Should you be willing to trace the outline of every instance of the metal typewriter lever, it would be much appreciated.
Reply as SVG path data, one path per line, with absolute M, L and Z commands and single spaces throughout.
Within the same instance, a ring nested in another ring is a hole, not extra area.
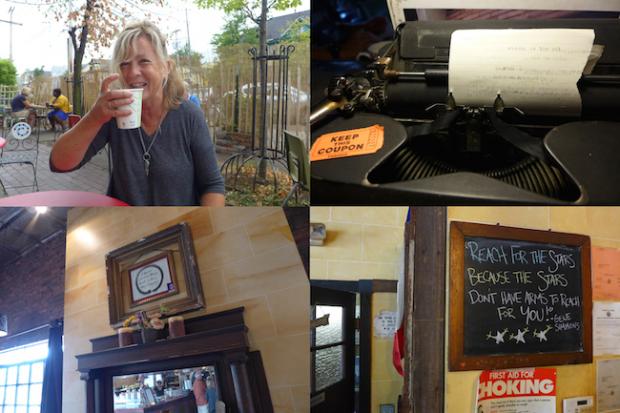
M 315 124 L 335 112 L 340 112 L 341 114 L 350 115 L 358 109 L 364 109 L 371 112 L 379 112 L 383 104 L 384 96 L 382 81 L 377 80 L 376 75 L 374 71 L 365 71 L 360 74 L 347 76 L 340 76 L 336 77 L 331 80 L 327 90 L 328 101 L 320 106 L 311 113 L 310 118 L 310 125 Z

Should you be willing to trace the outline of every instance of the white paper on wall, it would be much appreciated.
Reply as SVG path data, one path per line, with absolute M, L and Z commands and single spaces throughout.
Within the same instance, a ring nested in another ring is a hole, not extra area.
M 620 302 L 615 302 L 595 301 L 593 304 L 593 352 L 595 356 L 610 354 L 620 355 Z
M 383 310 L 376 315 L 374 321 L 374 336 L 377 337 L 386 338 L 393 337 L 396 331 L 397 327 L 397 312 L 387 311 Z
M 616 412 L 620 411 L 620 359 L 609 359 L 607 360 L 599 360 L 597 363 L 597 411 L 601 413 L 610 412 Z

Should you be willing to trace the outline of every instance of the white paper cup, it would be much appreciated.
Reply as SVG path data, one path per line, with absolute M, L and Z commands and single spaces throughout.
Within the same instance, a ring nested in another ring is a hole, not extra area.
M 127 91 L 132 93 L 134 99 L 132 103 L 128 105 L 120 106 L 117 110 L 131 110 L 133 114 L 126 116 L 120 117 L 116 117 L 117 125 L 119 129 L 135 129 L 141 127 L 141 115 L 142 99 L 143 89 L 122 89 L 122 91 Z

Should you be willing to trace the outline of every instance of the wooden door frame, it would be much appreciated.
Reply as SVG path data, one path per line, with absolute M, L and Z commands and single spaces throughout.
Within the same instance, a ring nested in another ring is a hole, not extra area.
M 404 382 L 402 396 L 399 408 L 400 413 L 437 412 L 444 412 L 445 374 L 444 354 L 445 350 L 445 321 L 446 269 L 447 207 L 410 207 L 408 218 L 405 227 L 405 259 L 404 312 L 405 338 Z

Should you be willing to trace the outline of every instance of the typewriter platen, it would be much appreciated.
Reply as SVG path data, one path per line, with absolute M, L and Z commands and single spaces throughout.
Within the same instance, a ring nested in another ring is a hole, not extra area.
M 312 162 L 312 205 L 361 204 L 619 204 L 620 188 L 616 182 L 620 175 L 620 21 L 616 19 L 586 19 L 582 20 L 532 20 L 408 22 L 398 28 L 393 42 L 386 43 L 371 64 L 363 72 L 334 77 L 327 91 L 327 99 L 312 112 L 311 119 L 313 140 L 327 133 L 362 128 L 378 124 L 384 127 L 384 143 L 380 150 L 373 154 Z M 464 107 L 455 105 L 448 90 L 448 69 L 451 35 L 457 29 L 519 29 L 550 28 L 594 29 L 594 45 L 603 45 L 603 52 L 590 73 L 583 75 L 577 84 L 581 98 L 581 114 L 543 116 L 524 113 L 517 108 L 504 107 L 501 96 L 489 107 Z

